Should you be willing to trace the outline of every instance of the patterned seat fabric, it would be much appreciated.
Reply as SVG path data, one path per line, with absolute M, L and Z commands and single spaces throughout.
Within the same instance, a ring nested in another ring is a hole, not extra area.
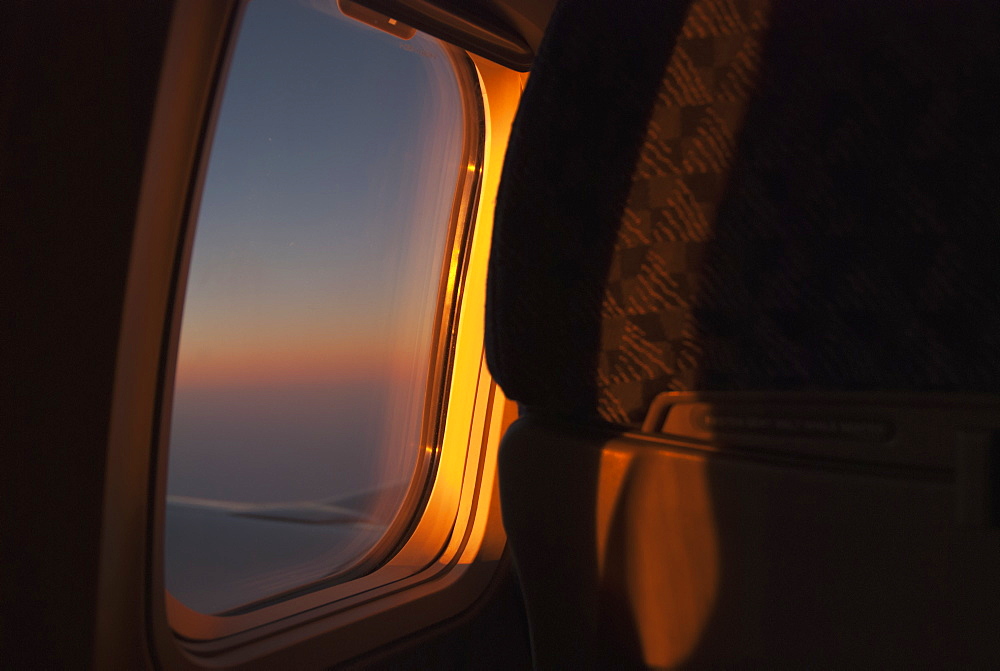
M 545 413 L 599 416 L 606 421 L 636 426 L 656 393 L 669 390 L 931 390 L 997 392 L 1000 386 L 1000 243 L 994 232 L 1000 211 L 1000 141 L 995 120 L 1000 114 L 1000 22 L 996 3 L 961 1 L 694 0 L 688 9 L 674 3 L 564 3 L 552 21 L 578 34 L 545 42 L 515 127 L 499 199 L 489 291 L 486 356 L 508 396 Z M 588 23 L 604 4 L 629 7 L 612 27 Z M 625 38 L 644 12 L 659 32 Z M 639 59 L 645 47 L 646 71 L 625 70 L 619 50 Z M 661 72 L 648 84 L 640 81 L 654 64 Z M 670 15 L 662 6 L 681 7 L 683 19 Z M 571 48 L 589 38 L 589 52 Z

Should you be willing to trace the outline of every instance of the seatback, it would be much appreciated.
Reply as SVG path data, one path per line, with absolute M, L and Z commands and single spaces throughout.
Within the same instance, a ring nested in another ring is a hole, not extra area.
M 526 597 L 537 665 L 542 668 L 594 666 L 844 665 L 1000 664 L 1000 615 L 1000 457 L 995 436 L 1000 420 L 1000 255 L 994 230 L 1000 205 L 998 8 L 992 2 L 725 0 L 615 2 L 567 1 L 558 6 L 540 50 L 513 131 L 498 202 L 487 306 L 487 356 L 495 378 L 524 411 L 502 446 L 500 478 L 505 522 Z

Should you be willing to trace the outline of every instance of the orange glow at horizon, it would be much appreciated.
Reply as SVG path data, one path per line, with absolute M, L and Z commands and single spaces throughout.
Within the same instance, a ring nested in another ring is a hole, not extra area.
M 412 364 L 399 359 L 384 351 L 355 349 L 331 350 L 318 350 L 290 348 L 279 351 L 254 348 L 254 349 L 220 352 L 214 349 L 207 349 L 200 352 L 189 352 L 178 362 L 175 384 L 180 387 L 241 386 L 251 384 L 301 384 L 363 380 L 381 377 L 388 380 L 406 376 L 406 371 L 412 369 Z

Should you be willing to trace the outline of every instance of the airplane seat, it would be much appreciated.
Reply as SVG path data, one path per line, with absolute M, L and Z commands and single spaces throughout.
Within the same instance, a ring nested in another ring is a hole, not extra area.
M 944 1 L 693 0 L 689 2 L 564 0 L 553 15 L 515 119 L 497 204 L 487 301 L 487 359 L 496 380 L 523 411 L 500 447 L 500 484 L 504 519 L 525 597 L 537 668 L 887 667 L 1000 666 L 1000 394 L 1000 276 L 997 272 L 1000 150 L 1000 43 L 998 7 L 985 0 Z

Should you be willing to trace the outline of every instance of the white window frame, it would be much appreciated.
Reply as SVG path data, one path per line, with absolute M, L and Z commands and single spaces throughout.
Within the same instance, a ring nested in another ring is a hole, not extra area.
M 162 413 L 164 395 L 172 388 L 172 354 L 177 342 L 176 301 L 183 299 L 184 263 L 174 251 L 190 243 L 189 223 L 197 209 L 197 192 L 232 41 L 244 3 L 231 0 L 178 0 L 173 8 L 141 190 L 117 360 L 105 494 L 99 597 L 101 605 L 94 662 L 97 667 L 190 669 L 210 668 L 327 668 L 460 614 L 486 590 L 504 559 L 505 542 L 496 487 L 496 453 L 502 431 L 517 414 L 487 373 L 482 345 L 486 274 L 496 193 L 510 126 L 526 76 L 472 56 L 483 101 L 484 140 L 479 165 L 470 165 L 462 204 L 456 216 L 469 221 L 469 240 L 454 243 L 447 270 L 447 297 L 436 356 L 443 379 L 428 382 L 446 399 L 447 412 L 423 464 L 434 475 L 424 503 L 412 497 L 408 505 L 422 510 L 407 540 L 388 562 L 368 575 L 236 616 L 220 617 L 193 612 L 168 595 L 163 588 L 163 524 L 165 504 L 166 449 L 160 429 L 169 423 Z

